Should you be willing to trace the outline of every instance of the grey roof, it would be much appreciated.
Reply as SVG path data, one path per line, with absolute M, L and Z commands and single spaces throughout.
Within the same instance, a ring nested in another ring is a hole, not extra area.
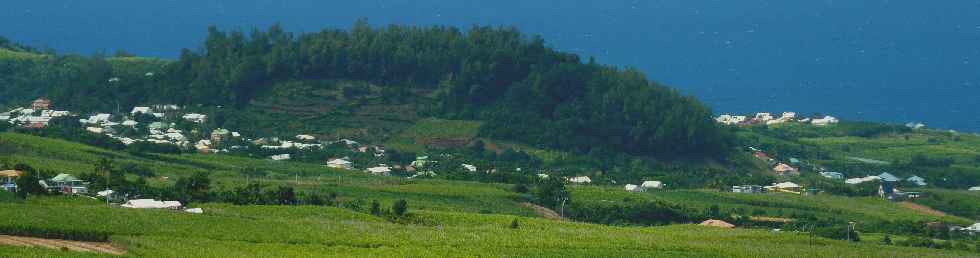
M 901 180 L 897 177 L 889 173 L 886 172 L 879 175 L 877 176 L 883 181 L 885 181 L 896 182 Z

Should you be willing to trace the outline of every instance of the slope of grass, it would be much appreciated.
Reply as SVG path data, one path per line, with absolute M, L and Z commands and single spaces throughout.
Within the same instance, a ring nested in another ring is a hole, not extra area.
M 812 214 L 818 217 L 845 219 L 865 223 L 893 222 L 900 220 L 927 221 L 945 221 L 964 225 L 973 224 L 970 220 L 954 216 L 940 217 L 906 208 L 896 203 L 872 197 L 851 198 L 827 195 L 803 196 L 782 193 L 762 194 L 742 194 L 709 190 L 681 190 L 661 192 L 631 193 L 620 188 L 581 186 L 573 188 L 573 200 L 588 202 L 626 202 L 638 200 L 654 200 L 681 205 L 699 210 L 704 210 L 716 204 L 724 212 L 735 211 L 745 216 L 757 211 L 765 211 L 765 216 L 789 218 L 793 214 Z
M 886 246 L 869 243 L 851 243 L 822 239 L 811 240 L 802 235 L 743 229 L 727 230 L 684 225 L 650 228 L 623 228 L 500 215 L 486 215 L 467 213 L 412 211 L 418 216 L 426 217 L 436 223 L 430 226 L 395 224 L 366 215 L 329 207 L 244 207 L 221 205 L 204 206 L 205 214 L 198 215 L 170 211 L 136 210 L 108 207 L 96 202 L 42 198 L 23 204 L 0 204 L 1 225 L 27 225 L 59 229 L 101 230 L 113 233 L 112 241 L 128 248 L 127 256 L 142 257 L 308 257 L 609 257 L 954 257 L 970 257 L 972 253 Z M 41 249 L 13 248 L 7 254 L 31 257 L 89 257 L 67 252 L 59 252 Z M 508 226 L 516 217 L 520 226 L 514 230 Z
M 386 143 L 386 147 L 401 151 L 420 153 L 424 152 L 427 147 L 453 147 L 446 145 L 451 145 L 455 143 L 467 143 L 476 137 L 482 122 L 472 121 L 433 119 L 421 119 L 413 126 L 401 132 Z

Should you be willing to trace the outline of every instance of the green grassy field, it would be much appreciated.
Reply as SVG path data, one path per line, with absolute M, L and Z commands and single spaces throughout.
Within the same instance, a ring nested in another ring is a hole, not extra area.
M 286 207 L 203 205 L 206 213 L 200 215 L 158 210 L 136 210 L 106 207 L 103 203 L 81 199 L 66 200 L 61 197 L 34 199 L 22 204 L 0 203 L 0 217 L 4 218 L 2 225 L 22 225 L 58 229 L 88 230 L 112 233 L 111 241 L 129 249 L 126 256 L 141 257 L 493 257 L 884 257 L 970 257 L 973 253 L 887 246 L 870 243 L 851 243 L 822 239 L 811 239 L 794 233 L 739 229 L 729 230 L 686 225 L 647 228 L 631 227 L 614 227 L 501 215 L 413 210 L 414 215 L 436 223 L 432 225 L 396 224 L 368 215 L 330 207 Z M 2 257 L 110 257 L 43 249 L 4 247 Z M 508 227 L 515 218 L 520 222 L 516 230 Z
M 0 204 L 0 226 L 26 226 L 44 229 L 107 232 L 113 242 L 127 248 L 133 257 L 471 257 L 858 257 L 969 257 L 975 253 L 878 245 L 874 242 L 849 243 L 825 239 L 812 239 L 795 233 L 745 229 L 723 230 L 690 225 L 677 225 L 658 227 L 619 227 L 542 219 L 532 210 L 521 205 L 525 197 L 511 191 L 512 185 L 440 180 L 413 180 L 394 177 L 373 177 L 361 172 L 329 169 L 321 165 L 292 162 L 278 162 L 223 155 L 176 155 L 134 154 L 106 150 L 65 141 L 3 132 L 0 136 L 0 154 L 6 162 L 22 162 L 39 169 L 79 174 L 92 171 L 100 158 L 109 157 L 117 164 L 133 163 L 153 170 L 158 176 L 150 184 L 173 185 L 175 178 L 201 171 L 210 173 L 214 189 L 227 189 L 243 185 L 245 179 L 239 172 L 242 167 L 253 167 L 268 173 L 265 177 L 248 179 L 272 185 L 292 185 L 301 191 L 337 192 L 342 200 L 379 200 L 385 208 L 401 198 L 409 202 L 411 216 L 424 223 L 395 223 L 382 218 L 333 207 L 295 206 L 238 206 L 217 203 L 191 204 L 205 209 L 204 215 L 167 211 L 111 208 L 100 202 L 84 198 L 44 197 L 21 202 L 4 199 Z M 724 209 L 766 210 L 768 214 L 802 212 L 840 216 L 866 221 L 880 221 L 892 218 L 932 220 L 938 219 L 961 223 L 966 221 L 957 217 L 939 218 L 875 199 L 820 196 L 810 198 L 788 195 L 738 195 L 702 190 L 637 193 L 628 193 L 616 187 L 576 186 L 571 188 L 574 200 L 585 202 L 623 202 L 628 200 L 661 200 L 701 209 L 717 203 Z M 100 257 L 104 256 L 34 248 L 3 247 L 0 257 Z M 515 218 L 520 222 L 517 230 L 508 227 Z
M 655 191 L 640 193 L 627 192 L 618 187 L 577 186 L 572 188 L 572 199 L 581 202 L 595 202 L 618 203 L 642 201 L 658 201 L 681 205 L 699 210 L 703 210 L 717 204 L 723 212 L 741 211 L 741 215 L 751 215 L 758 210 L 765 213 L 758 216 L 789 218 L 793 214 L 812 214 L 819 217 L 844 219 L 861 223 L 869 223 L 892 222 L 900 220 L 925 221 L 944 221 L 964 225 L 972 224 L 971 220 L 954 216 L 942 217 L 906 208 L 897 203 L 873 197 L 852 198 L 828 195 L 805 196 L 783 193 L 757 194 L 744 194 L 725 192 L 714 190 L 689 190 Z
M 246 178 L 239 173 L 242 167 L 256 168 L 267 173 L 266 177 L 246 179 L 252 182 L 259 182 L 270 185 L 292 185 L 299 190 L 338 194 L 343 199 L 350 200 L 359 199 L 367 201 L 377 200 L 383 203 L 390 203 L 403 198 L 414 206 L 434 210 L 532 215 L 533 211 L 520 205 L 523 201 L 519 195 L 510 191 L 510 185 L 505 185 L 436 180 L 415 180 L 402 178 L 370 176 L 363 172 L 331 169 L 321 165 L 296 162 L 279 162 L 223 155 L 202 155 L 196 154 L 174 155 L 158 155 L 152 154 L 136 156 L 125 152 L 114 152 L 61 140 L 9 133 L 0 133 L 0 152 L 2 159 L 24 163 L 37 169 L 77 175 L 94 171 L 94 165 L 103 157 L 111 158 L 117 166 L 124 164 L 134 164 L 146 167 L 157 174 L 158 178 L 147 180 L 152 185 L 173 185 L 178 177 L 185 177 L 200 171 L 209 173 L 213 181 L 213 189 L 229 189 L 244 185 Z

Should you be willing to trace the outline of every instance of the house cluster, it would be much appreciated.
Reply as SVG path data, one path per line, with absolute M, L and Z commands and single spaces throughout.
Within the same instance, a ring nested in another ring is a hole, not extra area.
M 901 191 L 898 187 L 902 185 L 914 187 L 923 187 L 929 185 L 924 178 L 914 175 L 905 179 L 904 180 L 896 176 L 886 172 L 876 175 L 854 178 L 849 178 L 845 180 L 846 184 L 854 185 L 871 182 L 879 182 L 879 196 L 885 199 L 897 201 L 922 197 L 923 193 L 910 191 Z
M 787 163 L 778 161 L 770 156 L 765 152 L 757 148 L 753 147 L 748 147 L 752 151 L 754 157 L 763 161 L 767 163 L 771 167 L 773 172 L 780 176 L 800 176 L 800 170 L 797 166 L 802 165 L 802 161 L 796 158 L 790 158 Z
M 638 185 L 630 184 L 626 184 L 624 188 L 626 191 L 631 192 L 644 192 L 648 190 L 649 189 L 661 189 L 665 187 L 665 183 L 664 185 L 663 182 L 659 181 L 644 181 L 642 184 Z
M 796 112 L 783 112 L 781 116 L 777 118 L 772 113 L 757 113 L 752 117 L 740 115 L 724 114 L 714 119 L 719 123 L 729 125 L 741 126 L 758 125 L 771 125 L 792 122 L 806 123 L 818 126 L 824 126 L 839 123 L 838 119 L 832 116 L 824 116 L 817 118 L 799 118 Z
M 42 187 L 50 192 L 56 193 L 73 194 L 84 194 L 88 193 L 88 187 L 89 183 L 69 174 L 59 174 L 54 177 L 49 179 L 39 180 L 38 182 Z M 23 171 L 11 170 L 0 171 L 0 186 L 4 191 L 15 192 L 18 190 L 17 179 L 23 175 Z
M 758 194 L 781 192 L 804 195 L 814 195 L 819 193 L 819 189 L 811 188 L 807 188 L 795 183 L 786 181 L 788 182 L 775 183 L 769 186 L 753 185 L 738 185 L 732 186 L 732 193 Z
M 43 98 L 39 98 L 31 103 L 31 107 L 19 107 L 9 111 L 9 112 L 0 113 L 0 121 L 6 121 L 12 124 L 27 128 L 45 128 L 53 118 L 64 117 L 71 115 L 69 111 L 52 110 L 52 101 Z

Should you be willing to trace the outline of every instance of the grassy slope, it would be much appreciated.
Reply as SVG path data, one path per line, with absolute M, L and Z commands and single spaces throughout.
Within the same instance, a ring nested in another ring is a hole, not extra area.
M 804 160 L 844 173 L 849 177 L 862 177 L 868 175 L 874 175 L 887 171 L 902 177 L 916 175 L 926 178 L 928 182 L 934 182 L 959 175 L 980 175 L 980 135 L 964 133 L 953 133 L 935 130 L 914 130 L 908 133 L 886 134 L 868 138 L 841 135 L 834 126 L 824 128 L 795 124 L 784 124 L 771 127 L 770 131 L 781 130 L 809 136 L 792 141 L 778 138 L 771 135 L 745 131 L 738 132 L 741 139 L 751 139 L 757 144 L 775 146 L 796 146 L 805 145 L 809 150 L 823 153 L 824 158 Z M 926 188 L 921 190 L 950 197 L 938 200 L 916 201 L 942 211 L 970 218 L 980 218 L 980 207 L 964 209 L 958 205 L 942 205 L 945 203 L 962 201 L 965 191 Z M 850 158 L 860 158 L 884 161 L 893 164 L 908 164 L 916 154 L 932 159 L 951 159 L 954 163 L 948 167 L 931 167 L 911 169 L 892 169 L 887 165 L 866 164 Z M 782 160 L 786 160 L 793 155 L 780 155 L 780 153 L 770 153 Z
M 25 204 L 0 204 L 0 217 L 6 218 L 3 223 L 60 228 L 97 230 L 113 232 L 112 240 L 129 248 L 130 256 L 153 257 L 180 257 L 192 254 L 196 257 L 341 257 L 356 256 L 387 257 L 475 257 L 480 256 L 503 257 L 680 257 L 883 257 L 970 257 L 970 253 L 884 246 L 868 243 L 851 244 L 816 238 L 811 246 L 807 237 L 788 232 L 778 233 L 756 230 L 725 230 L 686 225 L 650 228 L 624 228 L 498 215 L 425 211 L 415 211 L 415 215 L 437 222 L 435 226 L 393 224 L 367 215 L 329 207 L 281 207 L 206 205 L 203 216 L 176 212 L 111 208 L 93 201 L 45 198 L 32 200 Z M 81 257 L 77 254 L 49 250 L 5 247 L 5 254 L 23 257 Z M 511 229 L 507 226 L 517 217 L 520 222 L 520 229 Z
M 714 205 L 718 205 L 722 211 L 728 212 L 734 209 L 740 209 L 749 215 L 756 210 L 762 210 L 766 212 L 766 216 L 777 217 L 788 217 L 792 214 L 813 214 L 819 217 L 832 217 L 846 219 L 864 223 L 901 220 L 931 221 L 940 220 L 961 224 L 972 224 L 971 220 L 955 216 L 939 217 L 902 207 L 900 204 L 871 197 L 852 198 L 824 195 L 802 197 L 798 195 L 780 193 L 768 194 L 741 194 L 711 190 L 682 190 L 663 192 L 632 193 L 617 187 L 578 186 L 573 188 L 573 200 L 588 202 L 624 202 L 640 200 L 656 200 L 678 204 L 702 210 Z
M 509 214 L 530 215 L 534 212 L 521 206 L 519 196 L 509 191 L 509 186 L 503 185 L 462 182 L 450 182 L 438 180 L 413 180 L 390 177 L 373 177 L 361 172 L 334 170 L 320 165 L 291 162 L 279 162 L 221 155 L 146 155 L 136 156 L 123 152 L 114 152 L 66 141 L 9 133 L 0 133 L 0 157 L 27 164 L 38 169 L 77 174 L 92 172 L 100 157 L 110 157 L 117 166 L 128 162 L 147 167 L 167 179 L 159 178 L 147 181 L 152 184 L 163 185 L 173 184 L 177 177 L 190 175 L 198 171 L 208 171 L 214 180 L 214 188 L 227 189 L 244 184 L 245 178 L 238 173 L 242 167 L 253 167 L 268 173 L 267 177 L 249 180 L 272 184 L 291 184 L 302 190 L 312 190 L 338 193 L 342 199 L 378 200 L 384 203 L 391 203 L 399 199 L 407 199 L 412 206 L 444 211 L 488 212 Z

